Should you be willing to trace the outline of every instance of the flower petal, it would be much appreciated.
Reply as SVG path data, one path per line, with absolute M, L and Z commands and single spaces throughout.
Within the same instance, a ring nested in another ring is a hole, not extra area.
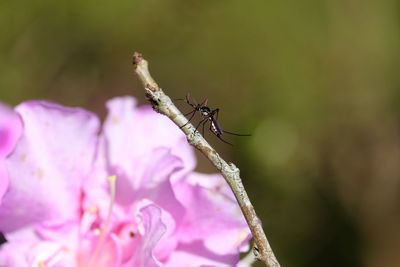
M 80 191 L 82 182 L 90 172 L 96 148 L 99 123 L 97 117 L 87 111 L 77 108 L 69 108 L 46 102 L 32 101 L 19 105 L 16 109 L 21 116 L 24 123 L 24 132 L 14 151 L 8 158 L 6 163 L 9 171 L 10 183 L 9 188 L 3 199 L 3 203 L 0 210 L 0 230 L 4 232 L 11 231 L 24 226 L 45 220 L 69 218 L 70 219 L 77 215 L 80 198 Z
M 186 208 L 187 213 L 180 229 L 180 235 L 182 242 L 189 243 L 199 240 L 203 240 L 206 248 L 213 252 L 221 255 L 234 253 L 239 254 L 240 250 L 247 248 L 245 245 L 250 238 L 250 231 L 236 201 L 232 197 L 229 187 L 220 175 L 201 175 L 195 173 L 189 177 L 187 181 L 183 180 L 173 185 L 177 197 Z M 198 184 L 190 184 L 188 181 L 199 181 Z M 208 188 L 204 185 L 214 185 Z
M 37 241 L 30 239 L 26 240 L 22 240 L 19 242 L 11 242 L 3 245 L 0 250 L 0 266 L 15 267 L 45 266 L 76 266 L 74 254 L 67 248 L 60 245 L 59 243 L 46 241 Z
M 120 241 L 114 234 L 108 234 L 104 237 L 103 241 L 101 237 L 93 237 L 88 240 L 81 241 L 81 246 L 79 249 L 78 262 L 77 266 L 82 267 L 89 267 L 93 266 L 100 267 L 117 267 L 121 266 L 121 246 Z
M 166 262 L 165 267 L 183 266 L 185 263 L 187 267 L 188 266 L 208 266 L 223 267 L 236 266 L 240 258 L 240 254 L 235 254 L 219 255 L 210 250 L 207 249 L 201 241 L 197 241 L 189 244 L 181 244 L 171 256 L 167 263 Z
M 161 220 L 161 210 L 154 205 L 151 204 L 141 209 L 142 223 L 142 235 L 137 238 L 137 241 L 139 244 L 131 260 L 124 265 L 126 267 L 130 266 L 141 267 L 155 267 L 162 266 L 155 258 L 153 255 L 153 251 L 158 242 L 167 229 Z
M 185 137 L 178 127 L 172 123 L 169 119 L 156 113 L 148 106 L 137 108 L 135 99 L 131 97 L 120 97 L 107 101 L 108 115 L 104 125 L 104 132 L 105 136 L 108 141 L 108 148 L 111 165 L 122 169 L 129 176 L 133 176 L 135 172 L 135 168 L 132 162 L 155 148 L 163 147 L 170 149 L 172 154 L 177 156 L 185 161 L 183 165 L 186 172 L 193 169 L 195 165 L 195 159 L 193 150 L 187 143 Z
M 0 203 L 1 205 L 3 195 L 6 191 L 9 184 L 8 172 L 7 171 L 4 159 L 11 153 L 20 137 L 22 130 L 22 124 L 21 120 L 16 112 L 15 112 L 9 107 L 1 103 L 0 104 Z
M 0 159 L 6 157 L 14 149 L 15 145 L 21 134 L 22 130 L 22 124 L 21 120 L 16 112 L 15 112 L 10 108 L 1 103 L 0 104 Z
M 0 207 L 2 203 L 3 194 L 4 195 L 8 187 L 9 183 L 8 173 L 6 168 L 5 161 L 6 160 L 0 159 Z
M 27 261 L 26 256 L 31 246 L 32 246 L 31 241 L 32 240 L 27 240 L 16 243 L 18 242 L 12 243 L 7 243 L 3 244 L 0 248 L 0 266 L 15 267 L 29 267 L 32 265 Z

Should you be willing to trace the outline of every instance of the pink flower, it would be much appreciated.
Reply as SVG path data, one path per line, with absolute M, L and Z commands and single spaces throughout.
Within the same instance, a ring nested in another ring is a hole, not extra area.
M 239 253 L 247 249 L 250 236 L 248 228 L 232 194 L 222 177 L 218 175 L 206 175 L 193 172 L 196 163 L 192 148 L 187 144 L 184 134 L 166 118 L 157 114 L 148 107 L 136 107 L 135 99 L 128 97 L 114 99 L 108 102 L 108 115 L 99 134 L 100 122 L 94 114 L 78 108 L 69 108 L 46 102 L 30 101 L 17 106 L 15 110 L 21 116 L 24 126 L 23 132 L 14 150 L 5 160 L 10 178 L 8 188 L 0 208 L 0 230 L 8 241 L 0 247 L 0 266 L 81 266 L 124 266 L 128 267 L 175 266 L 235 266 L 239 260 Z
M 12 151 L 14 148 L 18 139 L 21 135 L 22 127 L 21 121 L 17 113 L 16 113 L 10 108 L 1 103 L 0 104 L 0 203 L 1 205 L 2 198 L 8 186 L 8 176 L 6 168 L 5 159 Z

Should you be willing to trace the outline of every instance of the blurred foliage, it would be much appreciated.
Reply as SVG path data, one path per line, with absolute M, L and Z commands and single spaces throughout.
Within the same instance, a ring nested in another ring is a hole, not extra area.
M 135 95 L 144 103 L 143 91 L 132 70 L 131 59 L 134 50 L 141 51 L 150 62 L 151 71 L 160 85 L 173 97 L 179 98 L 189 92 L 199 100 L 208 97 L 210 106 L 221 108 L 220 121 L 227 130 L 238 132 L 252 132 L 252 137 L 232 137 L 235 147 L 228 147 L 209 134 L 208 138 L 231 160 L 235 160 L 241 168 L 245 183 L 263 222 L 272 246 L 283 266 L 398 266 L 400 255 L 397 250 L 400 246 L 400 105 L 400 77 L 398 73 L 400 36 L 399 1 L 390 0 L 374 1 L 370 0 L 246 1 L 154 1 L 108 1 L 100 0 L 77 1 L 20 1 L 2 0 L 0 4 L 0 100 L 13 104 L 32 98 L 50 99 L 68 105 L 80 105 L 105 115 L 104 102 L 109 98 L 123 94 Z M 202 160 L 199 170 L 214 171 Z

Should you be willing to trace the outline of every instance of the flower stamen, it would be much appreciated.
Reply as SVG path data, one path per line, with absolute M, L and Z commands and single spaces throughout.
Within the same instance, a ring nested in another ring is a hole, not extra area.
M 105 241 L 107 233 L 108 233 L 111 220 L 113 207 L 115 203 L 116 193 L 116 178 L 117 178 L 114 174 L 113 176 L 109 176 L 107 179 L 110 187 L 110 203 L 107 216 L 104 225 L 100 228 L 95 229 L 94 231 L 95 235 L 99 235 L 99 238 L 93 254 L 92 255 L 89 262 L 91 263 L 97 259 L 98 255 L 102 249 Z
M 69 253 L 69 252 L 68 248 L 64 247 L 61 247 L 55 251 L 45 260 L 41 260 L 38 262 L 38 266 L 41 267 L 54 266 L 61 262 L 65 255 L 65 254 Z

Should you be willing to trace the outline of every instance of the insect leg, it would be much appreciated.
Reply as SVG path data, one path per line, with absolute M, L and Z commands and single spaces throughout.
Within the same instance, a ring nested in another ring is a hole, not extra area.
M 206 119 L 201 120 L 198 124 L 195 129 L 196 132 L 201 123 L 203 123 L 207 122 L 208 118 L 204 118 Z
M 223 132 L 231 135 L 240 136 L 252 136 L 249 134 L 240 134 L 227 131 L 223 130 L 222 129 Z
M 217 109 L 213 110 L 213 113 L 217 114 L 216 115 L 216 120 L 218 120 L 219 110 L 219 108 L 215 108 Z
M 230 145 L 233 146 L 233 144 L 229 142 L 228 142 L 221 137 L 222 136 L 217 135 L 218 138 L 225 143 Z
M 186 116 L 184 117 L 188 116 L 188 115 L 193 113 L 197 111 L 195 110 L 193 110 L 191 111 L 182 115 Z
M 221 129 L 222 132 L 225 133 L 237 136 L 252 136 L 249 134 L 240 134 L 231 132 Z M 213 110 L 213 113 L 217 114 L 216 115 L 216 120 L 218 120 L 219 111 L 218 107 L 217 109 Z
M 185 127 L 192 119 L 194 116 L 196 112 L 196 110 L 194 110 L 184 115 L 185 117 L 190 114 L 193 114 L 191 116 L 185 124 L 179 127 L 181 128 Z
M 197 110 L 198 106 L 197 101 L 193 98 L 191 98 L 190 93 L 187 93 L 186 98 L 186 102 L 195 109 Z
M 212 126 L 212 124 L 210 124 L 210 129 L 217 137 L 219 139 L 225 143 L 230 145 L 233 146 L 233 144 L 225 140 L 221 137 L 222 134 L 221 133 L 217 133 L 213 131 Z
M 202 124 L 202 134 L 204 137 L 204 130 L 205 124 L 206 124 L 208 120 L 204 120 L 204 122 Z

